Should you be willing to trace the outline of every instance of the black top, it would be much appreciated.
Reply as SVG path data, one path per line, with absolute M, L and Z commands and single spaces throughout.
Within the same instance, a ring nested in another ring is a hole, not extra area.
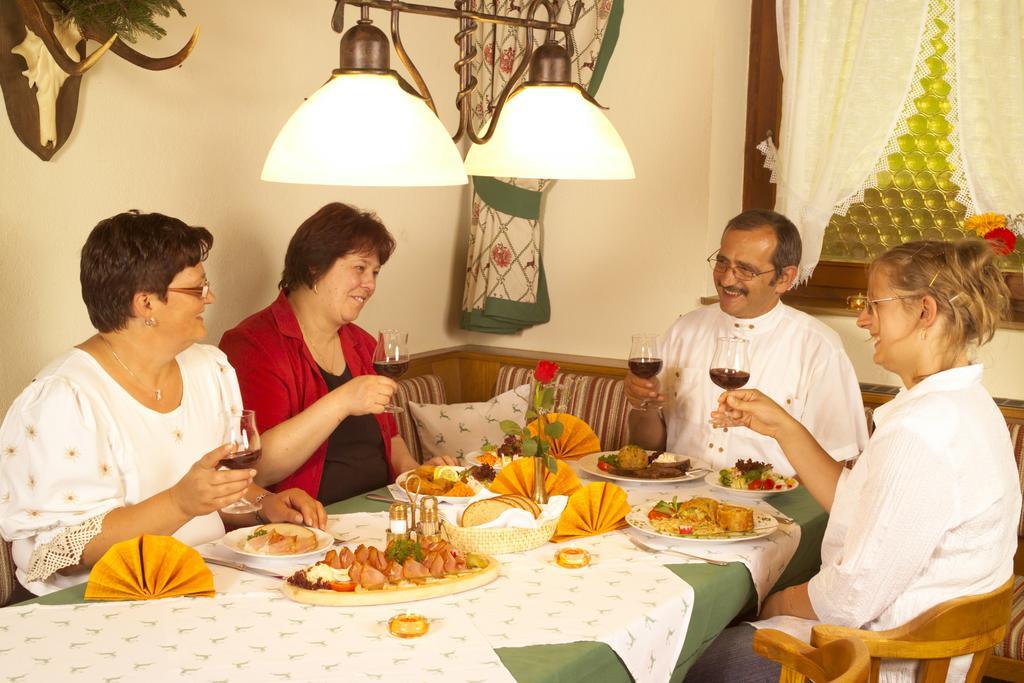
M 325 506 L 384 486 L 388 484 L 388 468 L 385 456 L 385 448 L 379 425 L 373 415 L 350 416 L 343 420 L 329 437 L 324 467 L 317 497 Z M 350 369 L 346 369 L 340 377 L 319 369 L 330 391 L 353 379 Z

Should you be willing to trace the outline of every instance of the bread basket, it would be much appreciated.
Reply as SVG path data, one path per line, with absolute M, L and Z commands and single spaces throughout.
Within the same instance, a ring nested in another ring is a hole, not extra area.
M 539 547 L 549 541 L 556 530 L 558 519 L 551 519 L 534 528 L 495 528 L 463 527 L 452 524 L 446 519 L 442 517 L 442 529 L 449 540 L 455 547 L 464 552 L 473 552 L 491 555 L 521 552 Z

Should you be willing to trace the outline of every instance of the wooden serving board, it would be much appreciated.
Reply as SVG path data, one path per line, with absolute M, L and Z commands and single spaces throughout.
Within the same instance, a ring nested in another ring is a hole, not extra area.
M 329 590 L 310 590 L 297 587 L 286 582 L 282 586 L 282 590 L 286 596 L 297 602 L 316 605 L 351 606 L 379 605 L 409 602 L 462 592 L 485 585 L 499 577 L 501 564 L 493 557 L 487 556 L 489 563 L 487 567 L 468 573 L 446 576 L 439 579 L 429 578 L 423 586 L 415 584 L 391 587 L 378 590 L 358 590 L 354 592 L 341 592 Z

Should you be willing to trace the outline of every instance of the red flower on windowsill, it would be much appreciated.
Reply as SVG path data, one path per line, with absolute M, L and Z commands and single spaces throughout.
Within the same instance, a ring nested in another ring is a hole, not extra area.
M 984 234 L 984 239 L 990 244 L 998 257 L 1007 255 L 1013 251 L 1016 245 L 1016 235 L 1010 230 L 1006 228 L 996 228 Z

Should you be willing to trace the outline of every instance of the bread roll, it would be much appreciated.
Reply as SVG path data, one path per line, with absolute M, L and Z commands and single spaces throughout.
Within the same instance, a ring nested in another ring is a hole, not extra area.
M 541 510 L 538 504 L 534 501 L 521 495 L 512 494 L 508 494 L 498 497 L 507 501 L 513 506 L 530 512 L 536 519 L 540 514 Z
M 503 497 L 492 498 L 476 501 L 467 506 L 462 517 L 461 523 L 462 527 L 478 526 L 492 521 L 498 518 L 505 510 L 517 507 L 511 502 Z

